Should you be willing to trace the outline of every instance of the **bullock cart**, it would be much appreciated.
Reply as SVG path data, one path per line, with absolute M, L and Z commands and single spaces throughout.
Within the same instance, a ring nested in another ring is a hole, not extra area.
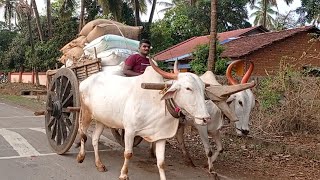
M 38 115 L 45 114 L 45 127 L 48 140 L 51 147 L 57 154 L 63 154 L 69 150 L 74 142 L 78 132 L 80 107 L 79 86 L 80 82 L 91 75 L 101 71 L 102 68 L 100 59 L 96 58 L 83 57 L 71 66 L 67 68 L 62 68 L 54 70 L 47 70 L 47 89 L 46 110 L 42 112 L 37 112 L 34 114 Z M 124 146 L 124 129 L 111 129 L 111 131 L 116 140 L 120 145 Z M 142 137 L 135 137 L 134 146 L 137 146 L 142 141 Z

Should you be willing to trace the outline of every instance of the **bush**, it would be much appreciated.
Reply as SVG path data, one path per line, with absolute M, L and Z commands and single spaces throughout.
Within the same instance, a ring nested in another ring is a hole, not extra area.
M 260 109 L 254 113 L 258 116 L 256 122 L 254 122 L 255 126 L 264 132 L 273 133 L 280 133 L 280 134 L 289 132 L 294 133 L 299 133 L 316 134 L 320 132 L 320 123 L 318 120 L 320 116 L 320 78 L 314 77 L 306 77 L 300 72 L 293 70 L 292 66 L 290 66 L 283 61 L 282 60 L 279 72 L 275 77 L 269 77 L 261 82 L 260 86 L 257 91 L 257 97 L 260 103 Z
M 207 70 L 207 64 L 209 52 L 209 45 L 201 45 L 197 47 L 193 54 L 194 59 L 190 62 L 191 70 L 197 74 L 200 75 L 206 72 Z M 219 75 L 224 75 L 227 68 L 227 60 L 225 59 L 220 58 L 220 55 L 223 51 L 223 49 L 221 45 L 217 45 L 217 60 L 215 63 L 215 65 L 214 74 Z

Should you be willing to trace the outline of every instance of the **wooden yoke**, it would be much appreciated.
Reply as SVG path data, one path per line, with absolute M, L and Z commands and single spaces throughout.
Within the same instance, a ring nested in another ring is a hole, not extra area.
M 141 88 L 145 89 L 156 90 L 163 90 L 165 88 L 170 88 L 172 84 L 160 83 L 141 83 Z M 205 87 L 209 87 L 210 86 L 209 84 L 205 84 Z

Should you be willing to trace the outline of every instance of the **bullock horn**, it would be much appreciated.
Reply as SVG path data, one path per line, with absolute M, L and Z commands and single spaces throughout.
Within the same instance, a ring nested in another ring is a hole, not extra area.
M 162 76 L 167 79 L 177 79 L 177 77 L 178 73 L 171 73 L 164 71 L 154 64 L 152 60 L 150 59 L 149 58 L 149 62 L 153 69 Z M 175 65 L 177 62 L 176 60 Z
M 232 62 L 227 68 L 226 72 L 226 76 L 230 84 L 233 85 L 239 84 L 232 76 L 232 74 L 231 74 L 233 66 L 238 63 L 242 61 L 240 60 L 236 60 Z
M 252 61 L 248 61 L 250 62 L 250 64 L 249 68 L 243 77 L 241 81 L 241 84 L 247 83 L 249 78 L 250 78 L 251 75 L 253 71 L 254 65 Z
M 176 60 L 174 64 L 174 74 L 178 74 L 179 73 L 178 66 L 178 61 Z

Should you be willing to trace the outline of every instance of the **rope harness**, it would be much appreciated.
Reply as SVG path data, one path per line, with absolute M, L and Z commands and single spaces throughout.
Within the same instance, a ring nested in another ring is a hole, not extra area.
M 167 109 L 171 115 L 175 118 L 179 118 L 179 122 L 181 123 L 185 122 L 185 115 L 182 111 L 180 107 L 177 106 L 177 105 L 172 98 L 168 99 L 165 99 L 165 109 Z M 164 89 L 163 89 L 158 93 L 162 94 L 165 94 L 169 88 L 168 87 L 166 83 Z

